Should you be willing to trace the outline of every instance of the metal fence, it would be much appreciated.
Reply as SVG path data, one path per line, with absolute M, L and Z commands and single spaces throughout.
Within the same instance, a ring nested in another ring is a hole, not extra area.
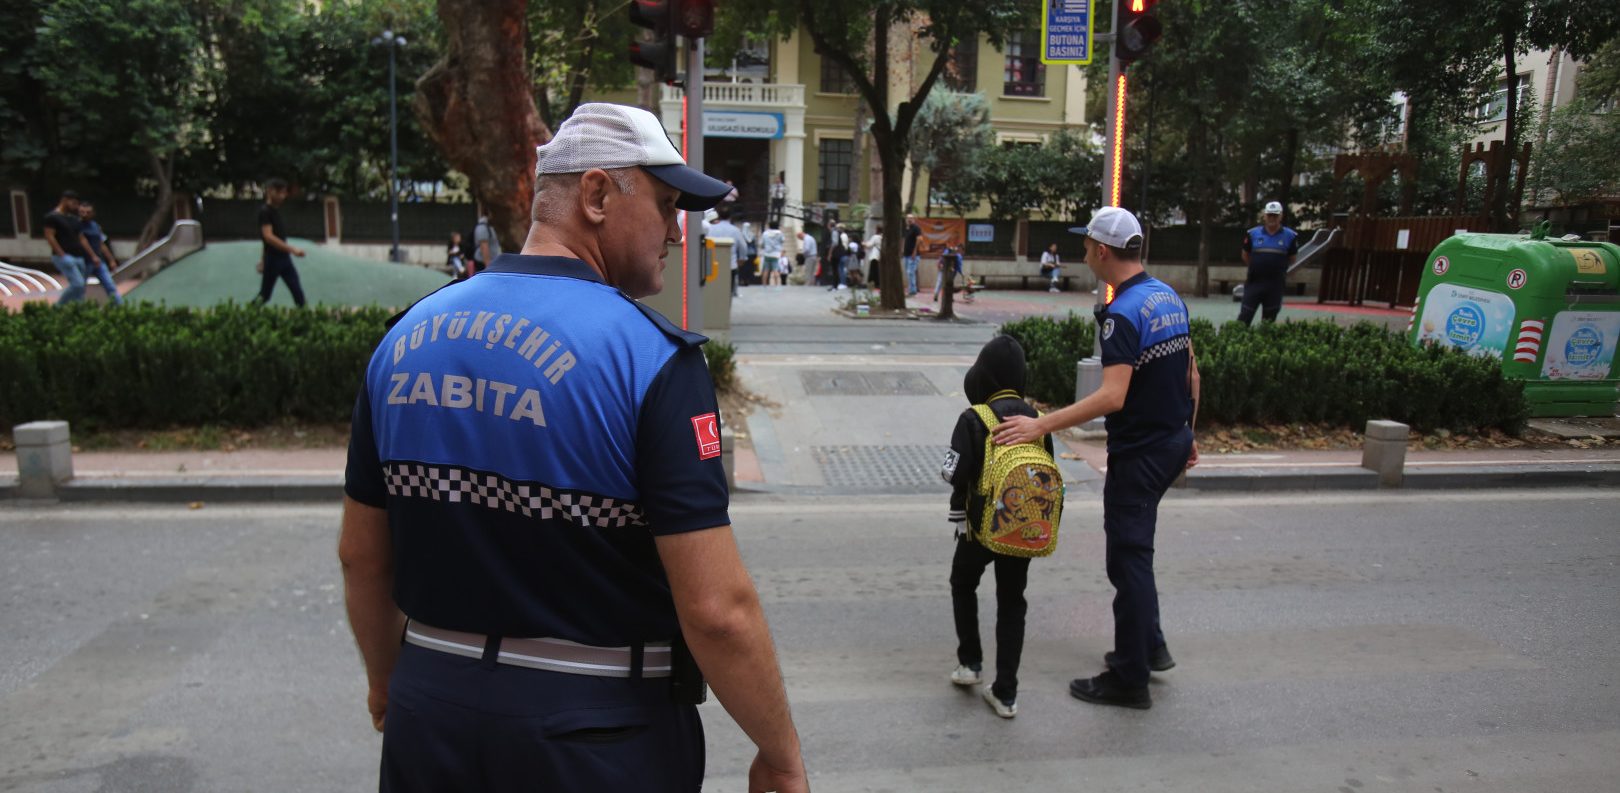
M 460 231 L 464 236 L 471 234 L 477 219 L 476 205 L 468 203 L 403 203 L 399 205 L 400 217 L 400 235 L 403 243 L 446 242 L 451 231 Z M 341 206 L 343 240 L 358 242 L 389 242 L 392 237 L 388 203 L 346 203 Z

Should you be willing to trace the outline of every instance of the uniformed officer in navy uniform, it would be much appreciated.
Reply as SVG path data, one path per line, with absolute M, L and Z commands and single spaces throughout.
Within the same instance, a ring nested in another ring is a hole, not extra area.
M 1248 269 L 1238 321 L 1246 325 L 1251 324 L 1256 308 L 1260 307 L 1263 312 L 1263 321 L 1272 322 L 1276 320 L 1282 306 L 1287 274 L 1297 257 L 1299 248 L 1298 233 L 1293 229 L 1282 225 L 1282 204 L 1272 200 L 1265 205 L 1262 224 L 1247 230 L 1242 245 L 1242 258 Z
M 1040 418 L 1009 416 L 995 429 L 997 443 L 1023 443 L 1106 415 L 1108 457 L 1103 499 L 1107 574 L 1114 587 L 1115 645 L 1104 659 L 1107 670 L 1098 676 L 1071 681 L 1070 695 L 1087 702 L 1144 709 L 1152 707 L 1148 686 L 1150 671 L 1165 671 L 1174 666 L 1160 626 L 1153 560 L 1158 503 L 1172 483 L 1199 459 L 1193 433 L 1199 383 L 1190 337 L 1187 307 L 1171 287 L 1145 273 L 1140 259 L 1143 237 L 1137 218 L 1119 207 L 1103 207 L 1086 226 L 1070 230 L 1085 237 L 1086 262 L 1096 276 L 1116 289 L 1113 301 L 1097 310 L 1104 380 L 1098 390 L 1084 399 Z
M 704 737 L 697 710 L 704 679 L 759 751 L 749 773 L 751 791 L 807 791 L 799 746 L 768 627 L 730 528 L 717 407 L 698 334 L 682 331 L 634 300 L 661 291 L 667 244 L 681 240 L 678 213 L 716 205 L 731 188 L 687 167 L 653 115 L 637 108 L 586 103 L 538 151 L 534 221 L 520 255 L 502 255 L 476 278 L 446 286 L 402 314 L 373 356 L 354 410 L 340 548 L 350 619 L 369 681 L 368 707 L 383 737 L 381 791 L 698 791 L 704 775 Z

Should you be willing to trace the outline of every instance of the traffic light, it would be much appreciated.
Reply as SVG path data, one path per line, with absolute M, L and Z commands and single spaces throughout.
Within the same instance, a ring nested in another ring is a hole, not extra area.
M 1116 14 L 1114 53 L 1122 64 L 1128 64 L 1146 55 L 1162 33 L 1162 25 L 1153 11 L 1158 0 L 1115 0 Z
M 714 26 L 714 0 L 672 0 L 675 7 L 675 30 L 682 36 L 688 39 L 706 38 L 712 33 Z
M 677 54 L 679 49 L 675 24 L 675 12 L 680 0 L 633 0 L 629 7 L 630 20 L 634 25 L 652 30 L 652 40 L 648 41 L 632 38 L 629 47 L 629 58 L 632 63 L 653 70 L 656 81 L 668 83 L 677 79 Z

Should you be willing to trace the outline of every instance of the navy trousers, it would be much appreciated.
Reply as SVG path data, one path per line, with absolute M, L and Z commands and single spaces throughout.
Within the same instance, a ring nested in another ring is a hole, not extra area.
M 1279 274 L 1251 274 L 1246 281 L 1238 321 L 1246 325 L 1251 324 L 1256 308 L 1261 308 L 1263 321 L 1275 321 L 1280 313 L 1286 288 L 1286 272 Z
M 553 673 L 453 655 L 405 644 L 390 682 L 384 732 L 379 790 L 383 793 L 485 791 L 494 793 L 542 791 L 560 793 L 632 790 L 665 793 L 694 793 L 702 788 L 705 744 L 701 722 L 695 706 L 671 704 L 668 678 L 634 680 Z
M 1146 686 L 1149 676 L 1148 657 L 1152 650 L 1166 643 L 1160 625 L 1158 598 L 1153 570 L 1154 540 L 1159 501 L 1184 469 L 1191 450 L 1192 432 L 1185 428 L 1171 440 L 1122 454 L 1109 454 L 1104 490 L 1104 519 L 1107 576 L 1117 592 L 1112 606 L 1115 620 L 1114 660 L 1111 668 L 1127 686 Z

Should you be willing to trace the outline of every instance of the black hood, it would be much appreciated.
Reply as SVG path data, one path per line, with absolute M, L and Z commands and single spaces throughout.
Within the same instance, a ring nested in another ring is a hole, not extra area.
M 994 338 L 983 347 L 977 359 L 964 377 L 964 393 L 971 404 L 985 404 L 997 391 L 1010 390 L 1022 396 L 1026 385 L 1026 364 L 1024 351 L 1019 343 L 1012 337 L 1003 335 Z

